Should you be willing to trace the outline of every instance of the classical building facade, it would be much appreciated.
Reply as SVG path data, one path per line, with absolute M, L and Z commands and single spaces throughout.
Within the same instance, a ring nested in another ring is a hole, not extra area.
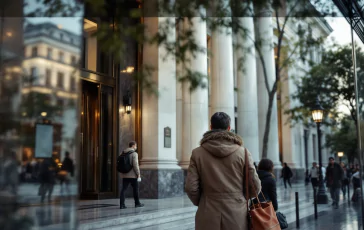
M 142 179 L 140 188 L 141 198 L 162 198 L 183 195 L 185 174 L 188 167 L 192 149 L 197 147 L 202 136 L 209 128 L 209 120 L 212 114 L 218 111 L 226 112 L 232 118 L 231 129 L 243 137 L 245 145 L 252 153 L 256 163 L 262 158 L 263 139 L 268 102 L 268 95 L 265 84 L 261 60 L 254 51 L 248 52 L 234 48 L 233 44 L 239 44 L 245 47 L 254 47 L 254 39 L 264 38 L 267 42 L 261 49 L 270 87 L 275 80 L 275 26 L 272 16 L 239 18 L 250 35 L 250 39 L 231 33 L 231 29 L 227 28 L 211 31 L 205 21 L 197 17 L 192 19 L 192 25 L 185 20 L 175 28 L 170 28 L 167 39 L 172 42 L 177 41 L 184 30 L 192 29 L 195 42 L 210 52 L 199 52 L 194 55 L 188 54 L 192 61 L 187 64 L 189 69 L 207 75 L 206 88 L 198 88 L 191 92 L 189 82 L 180 83 L 177 74 L 186 71 L 185 67 L 177 62 L 173 56 L 164 57 L 167 52 L 166 47 L 153 44 L 139 44 L 131 39 L 124 38 L 126 43 L 126 54 L 120 62 L 116 62 L 114 57 L 102 49 L 103 41 L 94 36 L 102 22 L 110 23 L 110 27 L 114 26 L 112 19 L 89 17 L 90 12 L 86 9 L 86 14 L 82 21 L 83 27 L 83 35 L 73 34 L 59 25 L 45 22 L 28 24 L 24 28 L 24 57 L 21 64 L 24 74 L 28 80 L 24 79 L 20 88 L 21 96 L 18 103 L 25 103 L 30 93 L 48 95 L 42 103 L 49 111 L 37 111 L 36 117 L 47 117 L 54 113 L 53 122 L 55 127 L 53 151 L 62 159 L 65 150 L 70 151 L 77 163 L 80 197 L 86 199 L 98 199 L 116 197 L 120 188 L 120 180 L 115 166 L 117 157 L 132 139 L 137 141 Z M 304 127 L 301 123 L 292 127 L 283 111 L 298 104 L 290 96 L 295 90 L 294 80 L 291 76 L 299 77 L 309 66 L 298 61 L 282 72 L 288 80 L 281 82 L 281 88 L 273 102 L 267 157 L 274 162 L 278 178 L 282 162 L 287 162 L 295 171 L 296 179 L 303 178 L 305 168 L 318 158 L 317 134 L 315 129 Z M 140 71 L 145 65 L 154 68 L 151 77 L 160 92 L 158 96 L 151 94 L 132 78 L 134 71 Z M 153 36 L 168 18 L 160 17 L 145 17 L 140 21 L 134 20 L 124 21 L 130 25 L 144 23 L 146 36 Z M 314 36 L 326 38 L 332 30 L 322 18 L 310 18 L 311 22 L 302 22 L 311 25 Z M 287 45 L 296 40 L 297 36 L 293 31 L 298 25 L 292 23 L 287 26 L 285 41 Z M 32 148 L 23 144 L 23 155 L 34 157 Z M 319 49 L 314 49 L 309 59 L 319 61 Z M 24 128 L 22 132 L 32 131 L 32 126 L 23 121 Z M 20 110 L 25 106 L 16 106 L 25 119 L 29 112 Z M 71 102 L 79 100 L 79 111 Z M 325 162 L 329 154 L 325 149 L 323 158 Z M 79 85 L 82 89 L 80 95 L 77 90 Z
M 76 144 L 74 137 L 77 128 L 78 118 L 75 109 L 77 105 L 78 93 L 78 79 L 79 73 L 75 71 L 80 59 L 80 53 L 81 43 L 80 36 L 64 29 L 59 25 L 52 23 L 26 23 L 24 31 L 24 57 L 22 62 L 23 74 L 23 79 L 21 87 L 21 98 L 19 107 L 23 118 L 22 126 L 22 133 L 29 137 L 29 141 L 25 141 L 22 145 L 22 160 L 26 163 L 31 161 L 35 157 L 34 140 L 33 136 L 35 132 L 33 122 L 41 117 L 46 118 L 51 121 L 55 132 L 53 138 L 53 154 L 56 154 L 60 163 L 63 160 L 65 151 L 69 151 L 74 159 L 76 158 Z M 39 107 L 44 107 L 38 111 Z
M 142 126 L 141 133 L 141 168 L 143 169 L 142 196 L 150 198 L 158 198 L 182 194 L 183 188 L 183 174 L 181 170 L 187 170 L 192 149 L 197 147 L 202 136 L 209 128 L 209 119 L 212 114 L 218 111 L 226 112 L 232 119 L 231 128 L 242 136 L 246 147 L 252 152 L 254 160 L 258 162 L 261 158 L 268 102 L 268 94 L 266 88 L 262 63 L 254 51 L 249 53 L 239 50 L 233 49 L 233 41 L 247 47 L 254 47 L 253 39 L 244 39 L 231 33 L 229 29 L 210 32 L 206 23 L 198 18 L 192 18 L 192 26 L 189 22 L 181 25 L 178 31 L 171 30 L 168 39 L 175 41 L 184 28 L 193 26 L 195 40 L 202 47 L 208 49 L 211 53 L 211 57 L 206 53 L 197 53 L 190 64 L 189 69 L 208 75 L 208 88 L 199 88 L 193 92 L 189 91 L 190 83 L 181 83 L 176 80 L 177 72 L 183 71 L 183 67 L 176 64 L 175 60 L 171 57 L 165 60 L 163 55 L 167 52 L 163 46 L 143 45 L 143 63 L 153 67 L 157 70 L 153 74 L 153 78 L 157 85 L 160 92 L 159 97 L 151 97 L 147 92 L 142 92 L 141 107 L 142 114 L 141 119 Z M 292 127 L 291 123 L 287 122 L 288 116 L 284 113 L 286 109 L 294 107 L 298 102 L 291 98 L 291 94 L 296 90 L 294 82 L 308 69 L 309 65 L 299 61 L 299 57 L 292 57 L 298 60 L 283 73 L 288 79 L 281 82 L 281 88 L 273 102 L 268 145 L 268 158 L 274 162 L 277 175 L 283 162 L 287 162 L 295 171 L 296 178 L 301 180 L 304 176 L 304 170 L 314 161 L 318 161 L 318 150 L 316 129 L 306 127 L 299 123 Z M 263 59 L 268 77 L 268 83 L 271 88 L 275 80 L 275 47 L 277 39 L 274 34 L 275 25 L 273 17 L 265 17 L 254 18 L 250 17 L 240 19 L 253 38 L 264 38 L 267 43 L 262 48 Z M 313 36 L 325 38 L 333 31 L 324 19 L 316 17 L 300 23 L 306 26 L 311 25 Z M 157 31 L 159 25 L 163 24 L 167 18 L 149 17 L 144 19 L 148 35 L 153 36 Z M 285 37 L 286 46 L 297 40 L 297 35 L 293 32 L 298 25 L 289 22 Z M 319 62 L 320 56 L 320 47 L 315 47 L 307 58 L 313 61 Z M 169 127 L 171 131 L 171 145 L 166 145 L 166 131 Z M 325 148 L 323 153 L 324 165 L 330 154 Z M 242 56 L 246 60 L 242 63 L 238 63 Z M 239 65 L 243 66 L 244 71 L 237 70 Z

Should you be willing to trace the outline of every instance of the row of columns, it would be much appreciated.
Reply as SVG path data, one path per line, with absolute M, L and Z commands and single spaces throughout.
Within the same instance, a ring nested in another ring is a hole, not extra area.
M 172 56 L 165 57 L 166 51 L 164 46 L 145 44 L 143 50 L 143 64 L 156 68 L 152 75 L 152 79 L 157 85 L 159 92 L 159 97 L 152 97 L 146 92 L 142 91 L 142 136 L 143 156 L 141 162 L 141 167 L 151 169 L 188 167 L 192 149 L 197 148 L 203 135 L 209 128 L 208 88 L 199 88 L 191 93 L 189 82 L 179 83 L 176 79 L 176 71 L 183 71 L 183 66 L 178 66 Z M 264 37 L 268 42 L 261 49 L 270 87 L 271 89 L 275 76 L 274 51 L 272 46 L 273 36 L 272 17 L 260 17 L 254 27 L 253 17 L 239 18 L 250 34 L 251 38 L 245 38 L 241 36 L 232 34 L 231 28 L 222 28 L 213 32 L 211 36 L 211 95 L 210 102 L 212 114 L 218 111 L 226 112 L 231 118 L 231 128 L 235 130 L 234 79 L 234 65 L 242 65 L 243 71 L 237 71 L 238 95 L 237 99 L 238 115 L 238 134 L 242 136 L 246 147 L 252 152 L 255 161 L 259 161 L 262 150 L 262 142 L 264 133 L 266 116 L 268 105 L 268 93 L 265 85 L 263 68 L 259 57 L 254 52 L 246 52 L 238 49 L 235 54 L 236 60 L 245 60 L 241 63 L 234 63 L 233 38 L 239 43 L 251 49 L 254 45 L 254 34 Z M 277 165 L 279 164 L 278 141 L 277 106 L 275 99 L 273 107 L 268 148 L 268 157 Z M 193 37 L 199 46 L 207 50 L 207 29 L 206 22 L 197 17 L 192 19 L 193 24 L 187 23 L 182 24 L 184 29 L 188 28 L 194 30 Z M 187 54 L 191 60 L 189 68 L 207 76 L 207 52 L 193 54 Z M 158 32 L 158 25 L 169 18 L 148 17 L 143 20 L 147 29 L 146 34 L 150 36 Z M 172 131 L 171 136 L 171 148 L 164 146 L 164 127 L 170 127 Z M 167 37 L 172 41 L 176 41 L 176 32 L 172 29 Z M 177 108 L 181 112 L 176 114 Z M 177 157 L 181 160 L 177 164 Z

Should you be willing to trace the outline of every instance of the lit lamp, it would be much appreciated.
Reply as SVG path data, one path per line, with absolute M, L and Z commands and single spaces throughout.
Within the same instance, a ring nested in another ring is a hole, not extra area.
M 319 186 L 317 196 L 317 203 L 320 204 L 327 204 L 328 202 L 328 198 L 326 192 L 326 191 L 323 180 L 322 169 L 322 161 L 321 140 L 321 134 L 320 125 L 323 119 L 323 112 L 324 110 L 320 103 L 318 96 L 317 96 L 315 105 L 312 109 L 311 111 L 312 113 L 312 117 L 317 126 L 318 145 L 319 161 Z
M 132 104 L 130 92 L 129 90 L 126 95 L 123 96 L 123 103 L 125 107 L 125 110 L 127 114 L 130 114 L 131 112 L 132 107 L 131 106 Z
M 344 155 L 344 152 L 338 152 L 338 155 L 340 163 L 341 163 L 341 160 Z

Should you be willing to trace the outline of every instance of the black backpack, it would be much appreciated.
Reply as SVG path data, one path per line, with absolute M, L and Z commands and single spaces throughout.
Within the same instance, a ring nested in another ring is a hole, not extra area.
M 120 173 L 127 173 L 131 171 L 133 167 L 132 157 L 131 154 L 135 151 L 133 150 L 130 151 L 126 153 L 122 153 L 122 154 L 118 156 L 117 161 L 117 171 Z

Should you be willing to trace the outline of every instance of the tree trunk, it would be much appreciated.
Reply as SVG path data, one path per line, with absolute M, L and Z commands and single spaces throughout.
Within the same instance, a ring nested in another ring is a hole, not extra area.
M 270 130 L 270 124 L 272 112 L 273 103 L 276 91 L 274 87 L 270 93 L 269 91 L 269 101 L 266 118 L 264 134 L 263 141 L 262 158 L 267 158 L 268 143 Z

